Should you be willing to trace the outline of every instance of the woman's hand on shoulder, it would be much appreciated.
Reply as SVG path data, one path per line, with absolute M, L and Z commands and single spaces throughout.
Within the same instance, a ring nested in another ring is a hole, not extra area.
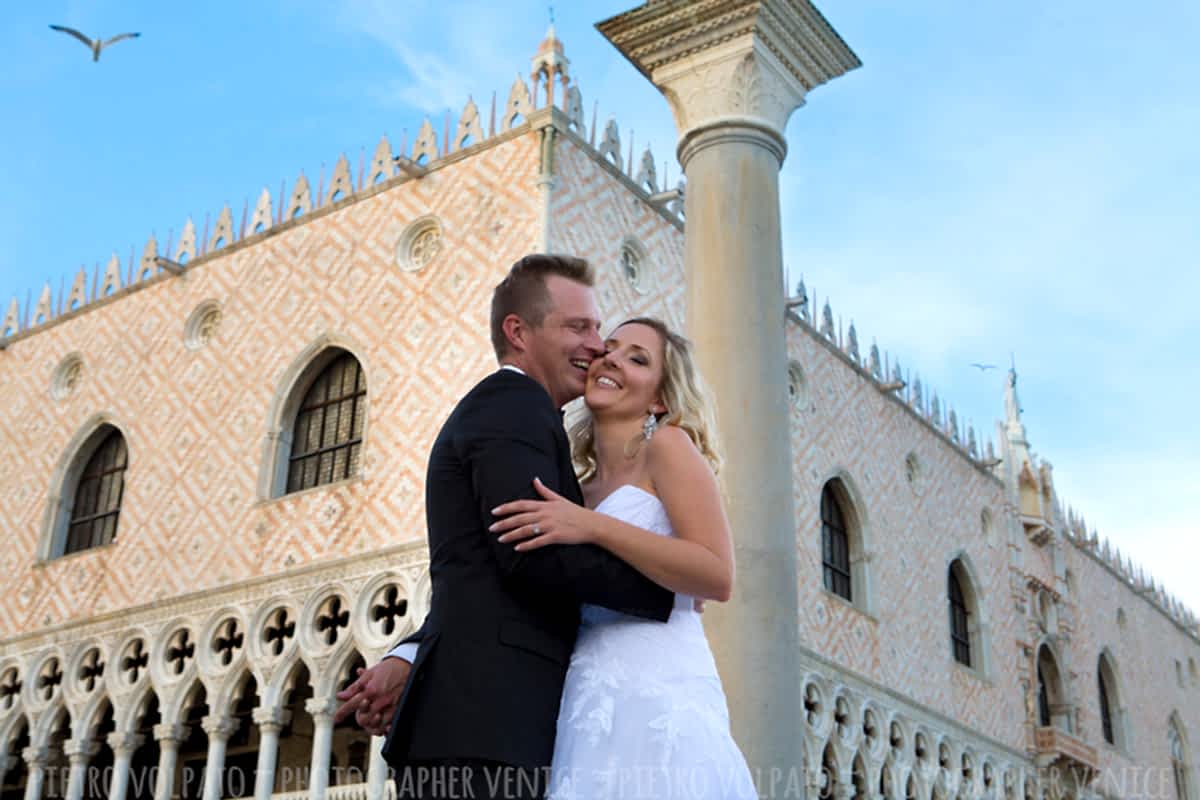
M 490 532 L 503 534 L 498 537 L 499 542 L 513 544 L 516 551 L 525 551 L 553 544 L 579 544 L 592 542 L 594 538 L 594 512 L 576 504 L 549 489 L 536 477 L 533 485 L 543 500 L 518 500 L 503 504 L 492 511 L 492 515 L 500 519 L 489 527 Z

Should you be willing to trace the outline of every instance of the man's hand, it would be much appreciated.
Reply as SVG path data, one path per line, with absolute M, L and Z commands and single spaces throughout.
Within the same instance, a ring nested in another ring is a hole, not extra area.
M 369 669 L 360 669 L 354 682 L 345 689 L 337 693 L 336 698 L 342 703 L 335 713 L 335 725 L 353 714 L 358 725 L 373 736 L 382 736 L 387 733 L 398 702 L 410 675 L 412 666 L 410 662 L 396 657 L 387 657 Z

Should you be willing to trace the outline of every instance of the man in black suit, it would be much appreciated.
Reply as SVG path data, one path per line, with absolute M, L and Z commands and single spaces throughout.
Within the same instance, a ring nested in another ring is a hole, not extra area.
M 585 260 L 563 256 L 533 255 L 518 260 L 493 294 L 490 334 L 501 368 L 474 387 L 456 406 L 434 442 L 427 471 L 426 500 L 432 594 L 430 611 L 421 628 L 340 694 L 339 720 L 353 713 L 365 729 L 379 736 L 392 721 L 383 752 L 396 773 L 399 797 L 541 797 L 545 792 L 562 689 L 584 602 L 665 622 L 674 596 L 607 552 L 593 546 L 551 546 L 518 553 L 488 531 L 494 507 L 516 498 L 536 498 L 533 477 L 573 501 L 583 503 L 561 418 L 561 406 L 583 394 L 588 365 L 603 352 L 598 311 L 592 292 L 593 274 Z

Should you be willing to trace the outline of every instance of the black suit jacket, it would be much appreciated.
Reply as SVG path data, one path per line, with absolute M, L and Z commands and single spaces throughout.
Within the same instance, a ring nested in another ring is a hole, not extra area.
M 491 509 L 509 500 L 538 497 L 531 483 L 535 477 L 570 500 L 583 503 L 560 414 L 543 386 L 521 373 L 502 369 L 480 382 L 456 406 L 433 444 L 425 481 L 432 595 L 430 611 L 420 630 L 405 640 L 421 642 L 409 682 L 399 703 L 383 753 L 392 765 L 439 759 L 480 759 L 534 768 L 548 766 L 552 756 L 561 691 L 580 620 L 580 604 L 586 602 L 661 621 L 667 620 L 675 596 L 609 553 L 592 545 L 550 546 L 520 553 L 486 529 L 494 520 Z

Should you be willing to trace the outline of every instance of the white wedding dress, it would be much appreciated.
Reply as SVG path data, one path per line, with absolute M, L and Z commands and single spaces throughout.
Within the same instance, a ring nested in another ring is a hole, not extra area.
M 726 700 L 693 598 L 678 594 L 668 623 L 649 621 L 587 604 L 583 607 L 581 627 L 564 685 L 550 779 L 550 800 L 649 800 L 726 800 L 759 797 L 744 759 L 731 735 Z M 675 536 L 665 509 L 657 497 L 633 485 L 623 485 L 605 498 L 595 510 L 661 535 Z

